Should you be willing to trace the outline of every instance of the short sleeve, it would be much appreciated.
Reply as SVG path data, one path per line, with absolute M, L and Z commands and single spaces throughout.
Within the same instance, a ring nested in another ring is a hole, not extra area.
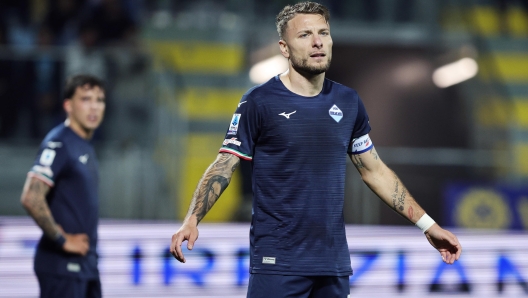
M 28 176 L 36 178 L 42 181 L 52 187 L 54 186 L 56 177 L 63 171 L 67 163 L 67 152 L 62 142 L 49 141 L 42 144 L 39 150 L 32 167 L 28 174 Z
M 258 107 L 251 95 L 246 94 L 242 98 L 237 107 L 232 117 L 224 140 L 219 152 L 225 152 L 233 154 L 243 159 L 252 161 L 253 157 L 254 147 L 258 136 L 260 119 L 259 121 Z
M 353 151 L 352 148 L 354 140 L 358 139 L 358 138 L 366 136 L 370 132 L 371 128 L 369 122 L 369 118 L 361 99 L 360 99 L 358 95 L 358 109 L 356 119 L 351 137 L 351 140 L 349 145 L 348 152 L 350 155 Z

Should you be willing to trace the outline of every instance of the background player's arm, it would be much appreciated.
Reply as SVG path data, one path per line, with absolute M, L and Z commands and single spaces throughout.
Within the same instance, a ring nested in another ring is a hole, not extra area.
M 191 202 L 188 212 L 180 229 L 172 236 L 172 240 L 170 250 L 174 257 L 181 262 L 186 262 L 181 249 L 181 245 L 183 241 L 188 240 L 188 250 L 192 249 L 194 243 L 198 237 L 198 231 L 197 226 L 218 199 L 229 184 L 234 171 L 240 162 L 239 157 L 229 153 L 219 153 L 216 159 L 208 168 L 200 180 L 194 193 Z
M 62 249 L 68 252 L 77 254 L 86 255 L 89 248 L 88 237 L 86 234 L 67 234 L 62 229 L 55 221 L 52 215 L 46 200 L 46 196 L 50 189 L 50 187 L 42 181 L 33 177 L 28 176 L 25 183 L 21 197 L 21 202 L 23 206 L 48 238 L 55 241 L 60 241 L 59 238 L 64 237 L 64 242 L 62 245 Z
M 369 151 L 359 154 L 350 154 L 350 158 L 368 187 L 389 206 L 399 214 L 414 224 L 425 214 L 424 210 L 414 199 L 395 173 L 382 162 L 374 147 Z M 437 249 L 446 263 L 452 263 L 459 258 L 462 250 L 457 238 L 450 232 L 441 228 L 436 222 L 428 230 L 424 232 L 431 245 Z
M 59 227 L 55 222 L 45 198 L 50 189 L 50 187 L 39 179 L 27 177 L 21 198 L 22 205 L 48 238 L 54 240 L 63 234 Z

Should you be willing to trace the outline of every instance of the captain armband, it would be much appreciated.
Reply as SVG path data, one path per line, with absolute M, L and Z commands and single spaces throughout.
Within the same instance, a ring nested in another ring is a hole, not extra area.
M 358 138 L 353 139 L 352 142 L 352 154 L 360 154 L 369 151 L 373 146 L 373 144 L 368 134 L 366 134 Z

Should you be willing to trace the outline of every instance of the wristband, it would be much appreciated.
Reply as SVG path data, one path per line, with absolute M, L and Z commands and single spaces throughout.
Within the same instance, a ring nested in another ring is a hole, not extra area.
M 62 249 L 64 244 L 66 241 L 65 237 L 61 234 L 63 233 L 58 233 L 58 234 L 54 240 L 54 242 L 57 246 L 57 247 Z
M 431 226 L 435 224 L 435 222 L 429 215 L 425 214 L 414 224 L 421 229 L 424 234 Z

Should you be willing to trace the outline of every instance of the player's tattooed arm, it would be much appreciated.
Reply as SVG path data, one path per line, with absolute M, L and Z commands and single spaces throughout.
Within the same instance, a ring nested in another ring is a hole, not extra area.
M 29 214 L 43 231 L 46 236 L 53 240 L 62 233 L 59 227 L 55 222 L 45 198 L 50 189 L 50 187 L 42 181 L 32 177 L 28 177 L 26 180 L 21 198 L 21 202 L 23 206 Z
M 389 206 L 399 214 L 413 223 L 415 223 L 425 212 L 414 199 L 396 174 L 383 163 L 380 158 L 374 147 L 371 150 L 357 155 L 349 155 L 352 161 L 356 167 L 365 183 Z
M 351 154 L 349 155 L 352 162 L 358 170 L 365 168 L 364 161 L 363 163 L 363 158 L 366 157 L 362 154 Z M 369 158 L 371 158 L 375 161 L 378 161 L 379 159 L 377 152 L 373 146 L 372 149 L 367 152 L 369 154 Z
M 395 173 L 391 171 L 393 177 L 393 181 L 394 189 L 391 195 L 392 204 L 391 207 L 398 213 L 413 223 L 414 223 L 425 213 L 422 209 L 410 194 L 407 189 Z
M 196 215 L 197 223 L 201 221 L 227 187 L 235 170 L 240 163 L 240 159 L 235 155 L 228 153 L 219 153 L 216 160 L 211 164 L 202 177 L 194 193 L 189 210 L 188 216 Z
M 350 157 L 352 162 L 358 170 L 364 168 L 363 161 L 362 163 L 361 157 L 362 156 L 358 155 L 351 154 Z

